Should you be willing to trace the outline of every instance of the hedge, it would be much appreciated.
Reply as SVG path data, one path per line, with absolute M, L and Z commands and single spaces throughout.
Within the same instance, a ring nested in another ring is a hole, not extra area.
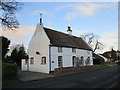
M 120 62 L 115 63 L 119 65 L 120 65 Z
M 12 79 L 16 77 L 18 69 L 17 70 L 17 65 L 15 64 L 2 63 L 2 78 L 5 79 Z
M 93 59 L 93 64 L 103 64 L 104 63 L 104 59 Z

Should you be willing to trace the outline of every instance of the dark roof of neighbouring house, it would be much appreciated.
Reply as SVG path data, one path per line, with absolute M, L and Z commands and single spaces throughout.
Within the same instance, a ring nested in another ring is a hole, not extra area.
M 104 59 L 104 58 L 94 53 L 93 52 L 93 56 L 94 58 L 92 59 L 102 59 L 100 60 Z
M 44 29 L 47 35 L 50 40 L 50 42 L 52 45 L 53 46 L 66 47 L 70 47 L 82 49 L 88 50 L 92 50 L 92 49 L 82 38 L 67 34 L 54 30 L 47 28 L 44 27 Z

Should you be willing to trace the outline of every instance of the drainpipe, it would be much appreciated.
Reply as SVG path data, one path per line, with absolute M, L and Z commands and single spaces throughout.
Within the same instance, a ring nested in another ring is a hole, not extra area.
M 51 46 L 49 44 L 49 68 L 50 68 L 49 72 L 51 72 Z

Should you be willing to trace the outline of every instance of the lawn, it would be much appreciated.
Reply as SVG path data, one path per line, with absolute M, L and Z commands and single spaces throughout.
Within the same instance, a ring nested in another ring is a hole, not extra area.
M 16 77 L 13 79 L 2 80 L 2 84 L 6 84 L 15 83 L 23 82 Z
M 120 81 L 116 83 L 112 88 L 120 88 Z

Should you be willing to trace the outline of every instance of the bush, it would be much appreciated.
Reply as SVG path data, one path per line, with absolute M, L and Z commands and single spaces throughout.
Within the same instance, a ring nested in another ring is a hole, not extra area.
M 103 64 L 104 63 L 104 59 L 93 59 L 93 64 Z
M 17 69 L 18 71 L 17 66 L 18 65 L 14 64 L 2 63 L 2 78 L 5 79 L 11 79 L 15 78 L 17 74 Z
M 119 65 L 120 65 L 120 62 L 115 63 Z

